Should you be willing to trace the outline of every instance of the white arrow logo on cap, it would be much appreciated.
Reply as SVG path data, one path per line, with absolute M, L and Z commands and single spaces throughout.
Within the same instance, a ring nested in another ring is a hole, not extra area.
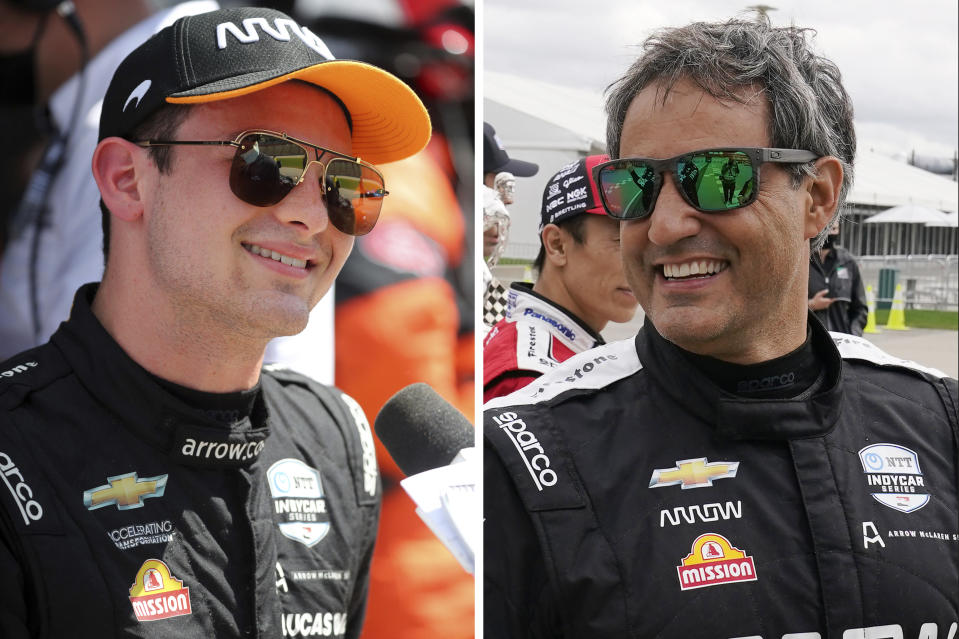
M 139 84 L 130 94 L 126 101 L 122 110 L 125 112 L 131 101 L 136 100 L 133 108 L 137 108 L 140 102 L 152 84 L 152 81 L 148 79 Z

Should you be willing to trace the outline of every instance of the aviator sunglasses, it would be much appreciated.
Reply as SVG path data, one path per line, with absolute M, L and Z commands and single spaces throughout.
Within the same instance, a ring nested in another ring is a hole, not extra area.
M 241 133 L 233 140 L 224 141 L 148 140 L 135 142 L 141 147 L 188 145 L 232 146 L 237 148 L 231 166 L 229 181 L 232 192 L 241 200 L 254 206 L 265 207 L 277 204 L 296 186 L 303 181 L 311 164 L 316 163 L 322 168 L 320 184 L 330 221 L 335 228 L 346 234 L 357 236 L 369 233 L 377 221 L 386 191 L 383 176 L 372 166 L 356 158 L 279 133 L 265 130 L 252 130 Z M 320 160 L 326 153 L 334 156 L 324 165 Z
M 668 170 L 672 173 L 676 187 L 686 202 L 701 212 L 722 212 L 744 207 L 754 202 L 757 196 L 761 164 L 768 162 L 794 164 L 810 162 L 820 157 L 810 151 L 789 149 L 748 148 L 721 148 L 692 151 L 668 159 L 622 158 L 595 165 L 593 172 L 602 203 L 609 216 L 618 219 L 643 219 L 651 215 L 664 180 L 663 174 Z

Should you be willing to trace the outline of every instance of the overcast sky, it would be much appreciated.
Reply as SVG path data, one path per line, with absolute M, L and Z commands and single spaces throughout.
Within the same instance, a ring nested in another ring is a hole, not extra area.
M 779 9 L 768 12 L 774 24 L 813 27 L 819 32 L 814 41 L 817 52 L 835 61 L 843 74 L 845 86 L 853 98 L 860 148 L 865 144 L 885 154 L 903 157 L 912 148 L 923 154 L 951 157 L 959 142 L 957 95 L 959 82 L 959 48 L 957 44 L 957 0 L 915 0 L 909 3 L 881 0 L 765 0 Z M 483 7 L 484 64 L 487 69 L 600 92 L 622 74 L 640 50 L 638 46 L 652 30 L 664 26 L 677 26 L 698 20 L 718 20 L 739 15 L 748 6 L 759 2 L 724 0 L 498 0 L 486 0 L 476 6 Z

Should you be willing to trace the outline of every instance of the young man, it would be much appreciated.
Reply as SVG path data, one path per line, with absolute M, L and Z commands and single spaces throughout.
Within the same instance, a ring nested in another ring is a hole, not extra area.
M 735 20 L 658 31 L 646 41 L 644 53 L 612 88 L 608 100 L 608 147 L 613 160 L 594 169 L 606 209 L 622 221 L 622 248 L 628 280 L 647 317 L 635 340 L 602 346 L 572 358 L 523 389 L 486 406 L 485 534 L 485 629 L 489 637 L 672 637 L 722 639 L 736 637 L 944 637 L 955 633 L 959 605 L 958 384 L 941 373 L 890 357 L 857 337 L 828 335 L 805 307 L 810 244 L 821 240 L 850 186 L 855 141 L 851 103 L 834 64 L 814 53 L 803 29 Z M 740 169 L 729 199 L 718 172 L 730 157 Z M 689 166 L 696 166 L 697 180 L 681 180 Z
M 633 317 L 638 304 L 625 279 L 619 246 L 619 222 L 605 215 L 591 172 L 594 166 L 609 159 L 597 154 L 581 159 L 564 167 L 551 178 L 544 189 L 541 213 L 541 247 L 533 267 L 539 274 L 535 285 L 513 282 L 508 292 L 506 319 L 496 324 L 484 341 L 484 401 L 507 394 L 527 384 L 575 354 L 604 343 L 600 332 L 608 322 L 627 322 Z
M 71 316 L 47 343 L 5 362 L 0 385 L 0 458 L 6 490 L 0 490 L 0 636 L 86 636 L 197 637 L 309 635 L 359 637 L 380 496 L 371 431 L 355 401 L 294 372 L 260 370 L 267 340 L 303 329 L 311 309 L 331 285 L 357 236 L 375 224 L 386 188 L 370 162 L 392 162 L 419 151 L 430 137 L 426 110 L 408 87 L 380 69 L 357 62 L 334 60 L 321 39 L 274 10 L 245 8 L 217 11 L 181 19 L 133 51 L 119 67 L 105 96 L 93 168 L 104 206 L 108 257 L 104 281 L 79 288 Z

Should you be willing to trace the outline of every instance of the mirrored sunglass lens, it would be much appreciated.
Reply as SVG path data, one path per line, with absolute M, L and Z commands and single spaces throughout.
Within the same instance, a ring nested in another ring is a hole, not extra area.
M 296 185 L 308 162 L 306 151 L 297 145 L 281 138 L 263 134 L 251 134 L 242 139 L 234 157 L 230 178 L 231 189 L 240 199 L 257 206 L 270 206 L 280 201 Z
M 710 151 L 691 154 L 679 159 L 676 166 L 676 176 L 684 193 L 695 206 L 705 211 L 721 211 L 733 209 L 748 204 L 751 200 L 754 187 L 754 178 L 752 165 L 747 154 L 741 151 Z
M 624 162 L 618 165 L 614 165 L 604 168 L 599 175 L 599 186 L 602 191 L 602 196 L 611 216 L 626 219 L 642 218 L 649 214 L 655 189 L 655 173 L 651 167 L 641 163 Z
M 328 214 L 333 225 L 342 232 L 352 235 L 363 235 L 370 232 L 378 219 L 385 194 L 384 184 L 381 176 L 373 169 L 357 162 L 336 158 L 327 165 L 325 191 Z

